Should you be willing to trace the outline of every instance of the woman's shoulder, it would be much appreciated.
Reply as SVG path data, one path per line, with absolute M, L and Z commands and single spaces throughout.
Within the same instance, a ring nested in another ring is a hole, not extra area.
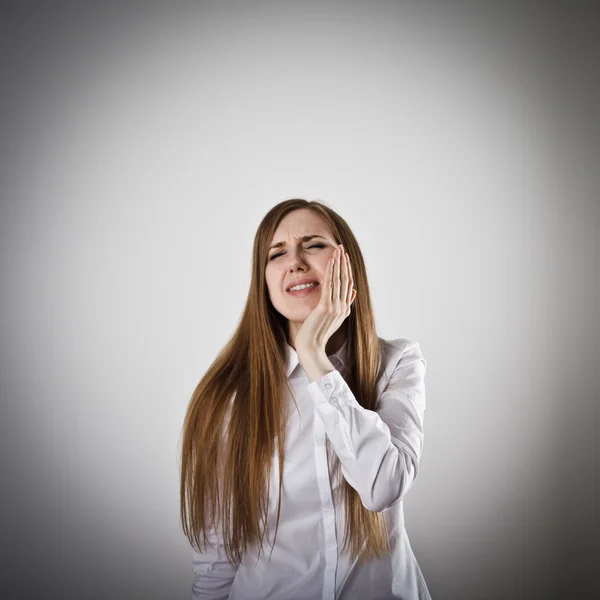
M 400 362 L 408 362 L 414 359 L 420 359 L 425 362 L 420 346 L 420 342 L 405 338 L 386 339 L 379 337 L 381 346 L 382 360 L 385 366 L 385 372 L 389 378 Z
M 386 339 L 379 337 L 382 350 L 385 354 L 394 355 L 398 354 L 400 356 L 407 352 L 411 352 L 420 351 L 420 346 L 419 342 L 405 338 Z

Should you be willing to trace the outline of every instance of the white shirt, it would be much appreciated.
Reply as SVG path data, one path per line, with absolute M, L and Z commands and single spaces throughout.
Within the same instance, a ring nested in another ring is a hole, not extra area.
M 279 481 L 277 449 L 273 456 L 268 516 L 269 536 L 265 534 L 263 552 L 258 559 L 258 543 L 251 548 L 238 568 L 229 565 L 222 542 L 223 538 L 213 530 L 207 535 L 213 547 L 200 554 L 194 548 L 192 560 L 195 578 L 190 599 L 231 600 L 432 600 L 410 544 L 404 524 L 403 499 L 417 477 L 424 436 L 425 387 L 424 382 L 426 364 L 417 342 L 401 338 L 383 342 L 385 369 L 376 386 L 379 402 L 377 412 L 365 409 L 357 401 L 344 379 L 347 342 L 329 359 L 337 369 L 310 383 L 293 347 L 287 344 L 287 371 L 300 413 L 300 418 L 291 397 L 286 443 L 280 519 L 275 545 L 272 549 L 277 513 Z M 342 475 L 357 490 L 365 507 L 373 511 L 384 511 L 388 525 L 391 551 L 362 565 L 341 553 L 344 535 L 344 502 L 336 496 L 340 484 L 329 474 L 328 446 L 340 458 Z

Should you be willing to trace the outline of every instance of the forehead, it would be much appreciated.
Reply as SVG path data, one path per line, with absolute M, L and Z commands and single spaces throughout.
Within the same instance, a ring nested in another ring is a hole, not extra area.
M 286 215 L 279 224 L 270 243 L 275 243 L 283 240 L 289 237 L 300 237 L 304 235 L 315 234 L 319 234 L 328 237 L 332 237 L 332 233 L 324 219 L 314 211 L 310 209 L 297 209 Z

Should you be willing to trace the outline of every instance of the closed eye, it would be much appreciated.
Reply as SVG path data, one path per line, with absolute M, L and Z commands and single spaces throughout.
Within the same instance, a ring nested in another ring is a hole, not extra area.
M 315 244 L 307 247 L 307 249 L 318 248 L 324 248 L 325 246 L 324 244 L 318 243 L 320 244 Z M 273 255 L 268 259 L 271 260 L 272 260 L 281 255 L 285 253 L 284 252 L 280 252 Z

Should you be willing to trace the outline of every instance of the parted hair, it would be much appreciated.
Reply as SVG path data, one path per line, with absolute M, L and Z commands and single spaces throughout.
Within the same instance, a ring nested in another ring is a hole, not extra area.
M 247 299 L 237 328 L 198 383 L 189 401 L 181 433 L 180 496 L 180 515 L 184 533 L 194 548 L 201 553 L 209 530 L 219 531 L 229 563 L 238 567 L 251 544 L 258 543 L 262 552 L 267 519 L 272 461 L 276 445 L 279 459 L 279 496 L 274 543 L 276 539 L 280 515 L 287 413 L 284 407 L 285 389 L 294 397 L 286 371 L 287 319 L 278 312 L 271 303 L 265 278 L 269 247 L 279 223 L 291 211 L 304 208 L 312 209 L 325 220 L 338 244 L 342 244 L 351 261 L 356 296 L 347 321 L 345 380 L 360 405 L 369 410 L 377 410 L 376 383 L 382 373 L 382 348 L 376 330 L 365 265 L 357 240 L 344 219 L 324 203 L 302 199 L 289 199 L 279 203 L 269 210 L 260 223 L 254 237 L 251 280 Z M 357 491 L 341 476 L 339 492 L 346 508 L 343 550 L 361 563 L 390 550 L 388 528 L 383 514 L 367 510 Z M 340 461 L 334 452 L 331 467 L 336 477 L 340 477 Z

